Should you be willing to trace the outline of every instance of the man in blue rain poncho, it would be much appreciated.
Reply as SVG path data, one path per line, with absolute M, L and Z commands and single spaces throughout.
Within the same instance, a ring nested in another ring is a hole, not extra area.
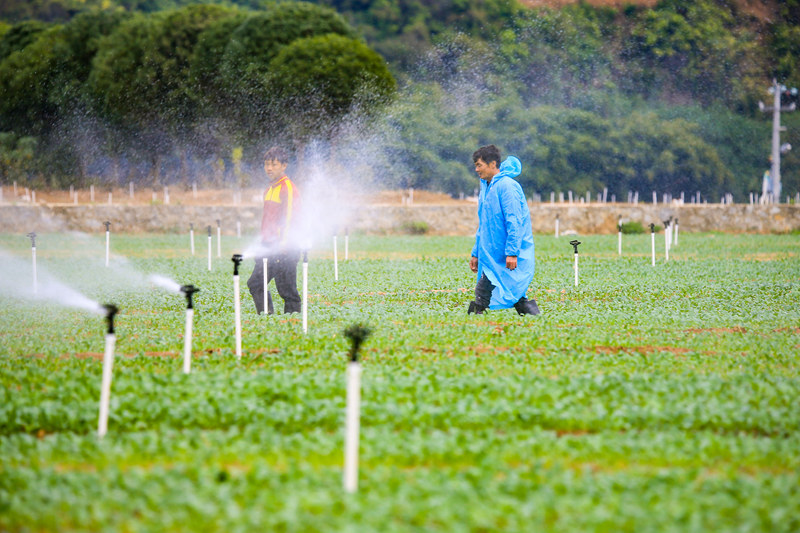
M 487 309 L 503 309 L 513 307 L 521 315 L 539 315 L 539 309 L 535 299 L 526 299 L 527 289 L 534 275 L 535 259 L 530 214 L 522 188 L 514 178 L 521 173 L 521 162 L 515 157 L 511 156 L 501 163 L 500 151 L 495 145 L 480 147 L 473 155 L 476 171 L 481 180 L 481 189 L 478 208 L 479 224 L 470 262 L 470 269 L 477 274 L 478 279 L 475 290 L 475 300 L 469 303 L 468 313 L 482 314 Z

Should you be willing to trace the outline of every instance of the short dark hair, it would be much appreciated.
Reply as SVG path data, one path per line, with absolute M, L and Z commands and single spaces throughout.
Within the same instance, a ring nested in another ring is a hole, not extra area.
M 280 163 L 287 164 L 289 163 L 288 155 L 285 149 L 279 146 L 271 146 L 264 154 L 264 161 L 275 160 L 279 161 Z
M 490 164 L 494 160 L 499 168 L 501 161 L 501 155 L 500 151 L 494 144 L 481 147 L 473 153 L 473 163 L 477 163 L 478 159 L 483 160 L 486 164 Z

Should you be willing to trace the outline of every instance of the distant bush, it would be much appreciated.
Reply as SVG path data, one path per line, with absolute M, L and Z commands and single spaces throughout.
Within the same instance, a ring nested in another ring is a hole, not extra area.
M 430 228 L 426 222 L 422 221 L 406 221 L 401 224 L 401 228 L 403 232 L 413 235 L 423 235 L 428 233 Z
M 636 221 L 632 221 L 621 224 L 621 232 L 624 234 L 638 234 L 645 233 L 646 229 L 640 222 Z

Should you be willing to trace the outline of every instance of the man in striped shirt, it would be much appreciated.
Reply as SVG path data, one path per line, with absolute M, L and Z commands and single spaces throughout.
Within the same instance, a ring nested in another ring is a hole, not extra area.
M 296 243 L 299 218 L 299 193 L 297 188 L 285 173 L 288 163 L 288 157 L 286 151 L 279 147 L 273 147 L 266 151 L 264 158 L 264 167 L 269 183 L 264 195 L 264 203 L 261 227 L 262 252 L 255 260 L 255 268 L 247 283 L 258 313 L 264 312 L 264 277 L 263 258 L 267 258 L 267 286 L 274 277 L 277 291 L 284 300 L 284 313 L 301 312 L 301 300 L 297 289 L 296 272 L 300 256 L 300 250 Z M 267 290 L 267 313 L 272 314 L 274 310 L 270 292 Z

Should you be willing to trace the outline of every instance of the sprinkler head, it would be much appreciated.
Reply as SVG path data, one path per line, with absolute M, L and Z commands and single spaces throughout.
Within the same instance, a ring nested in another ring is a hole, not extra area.
M 36 244 L 35 245 L 35 240 L 36 236 L 37 236 L 35 232 L 30 232 L 30 233 L 26 235 L 31 239 L 31 242 L 32 248 L 35 248 Z
M 238 276 L 238 269 L 243 260 L 243 256 L 240 254 L 235 254 L 232 256 L 232 260 L 234 264 L 234 276 Z
M 578 245 L 583 244 L 579 241 L 577 240 L 573 240 L 568 243 L 574 247 L 574 253 L 577 254 L 578 254 Z
M 655 225 L 654 223 L 650 223 L 650 225 L 651 233 L 655 233 Z
M 183 285 L 180 289 L 184 294 L 187 300 L 187 309 L 193 309 L 193 304 L 192 300 L 193 294 L 201 290 L 193 285 L 189 284 L 190 285 Z
M 102 306 L 106 313 L 106 318 L 108 325 L 108 334 L 114 334 L 114 316 L 118 313 L 118 309 L 115 305 L 111 304 L 106 304 Z
M 193 223 L 190 223 L 190 230 L 194 231 L 192 230 L 195 228 L 193 227 Z
M 110 227 L 111 225 L 110 221 L 105 221 L 103 224 L 105 225 L 107 233 L 108 232 L 110 231 Z
M 670 224 L 670 220 L 669 219 L 665 221 L 663 221 L 664 227 L 665 229 L 668 228 L 669 224 Z
M 211 225 L 208 225 L 207 227 L 208 237 L 211 237 L 212 235 L 212 230 Z
M 349 236 L 349 227 L 346 226 L 345 229 L 345 235 L 348 236 Z
M 216 219 L 217 227 L 219 228 L 221 225 L 221 221 L 220 219 Z
M 352 342 L 349 357 L 352 362 L 358 362 L 358 352 L 361 345 L 371 333 L 371 329 L 361 324 L 357 323 L 344 330 L 344 335 Z
M 303 261 L 304 263 L 308 263 L 308 250 L 303 250 Z
M 678 218 L 675 218 L 674 221 L 675 225 L 678 225 Z

